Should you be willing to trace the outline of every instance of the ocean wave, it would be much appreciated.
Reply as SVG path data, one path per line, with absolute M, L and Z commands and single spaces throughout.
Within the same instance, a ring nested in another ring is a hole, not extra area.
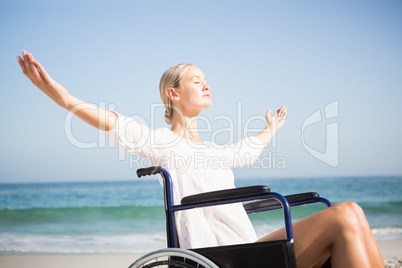
M 402 205 L 402 201 L 400 200 L 392 200 L 382 201 L 377 201 L 374 199 L 375 200 L 370 200 L 366 201 L 358 202 L 359 205 L 366 209 L 370 209 L 374 210 L 386 208 L 393 209 L 397 208 L 400 212 L 400 209 Z
M 137 234 L 111 235 L 106 234 L 100 235 L 48 235 L 12 233 L 4 233 L 0 234 L 0 253 L 61 253 L 59 254 L 68 253 L 138 253 L 147 252 L 162 248 L 166 248 L 166 237 L 165 232 L 156 232 L 151 234 L 135 233 Z M 402 238 L 402 228 L 374 228 L 372 231 L 377 240 L 385 240 Z M 278 228 L 279 226 L 264 224 L 256 226 L 256 232 L 259 237 L 266 235 Z
M 139 233 L 148 234 L 154 232 L 165 230 L 165 215 L 163 207 L 123 206 L 121 207 L 92 207 L 70 208 L 41 208 L 17 210 L 0 210 L 0 234 L 7 233 L 40 234 L 75 235 L 91 234 L 92 235 L 101 235 L 105 233 L 120 235 L 128 233 Z
M 5 253 L 130 253 L 145 252 L 166 247 L 166 237 L 164 233 L 156 233 L 148 235 L 144 234 L 107 235 L 83 235 L 79 236 L 69 235 L 43 235 L 21 234 L 4 233 L 0 235 L 0 252 Z
M 48 222 L 60 222 L 82 220 L 86 221 L 91 220 L 106 220 L 111 219 L 115 220 L 117 219 L 121 220 L 130 219 L 146 219 L 151 220 L 160 219 L 164 219 L 164 210 L 162 206 L 118 206 L 114 207 L 84 207 L 62 208 L 41 208 L 19 209 L 0 209 L 0 223 L 5 224 L 15 224 L 35 222 L 35 223 Z
M 384 240 L 401 239 L 402 237 L 402 228 L 394 227 L 387 227 L 385 228 L 373 228 L 372 231 L 373 234 L 377 241 L 378 240 Z
M 372 232 L 376 240 L 385 240 L 402 239 L 402 228 L 396 227 L 387 227 L 383 228 L 372 228 Z M 262 237 L 269 234 L 270 233 L 279 229 L 283 228 L 283 224 L 257 224 L 259 225 L 255 225 L 255 230 L 257 234 L 258 237 Z

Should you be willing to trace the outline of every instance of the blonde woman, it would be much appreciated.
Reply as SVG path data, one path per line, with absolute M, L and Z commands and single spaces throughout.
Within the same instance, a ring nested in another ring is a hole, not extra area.
M 151 165 L 162 165 L 169 171 L 173 179 L 174 199 L 179 201 L 185 196 L 197 193 L 230 188 L 234 188 L 234 178 L 231 168 L 252 163 L 283 125 L 287 114 L 286 106 L 282 106 L 272 117 L 270 108 L 266 114 L 266 126 L 261 132 L 228 146 L 218 146 L 214 143 L 201 141 L 197 132 L 197 118 L 199 113 L 212 105 L 210 88 L 202 71 L 191 64 L 179 64 L 166 71 L 160 80 L 160 92 L 161 98 L 166 107 L 165 120 L 172 127 L 152 130 L 131 119 L 117 113 L 103 110 L 70 95 L 67 90 L 51 78 L 40 64 L 30 53 L 23 51 L 22 56 L 17 58 L 23 72 L 35 85 L 60 106 L 73 113 L 87 123 L 108 133 L 109 137 L 117 143 L 121 149 L 148 159 Z M 320 267 L 330 256 L 334 267 L 384 267 L 380 253 L 362 209 L 357 204 L 348 202 L 338 204 L 293 224 L 297 267 Z M 246 213 L 241 204 L 228 205 L 176 213 L 176 222 L 180 246 L 184 248 L 192 248 L 285 239 L 285 233 L 282 229 L 258 239 Z M 183 160 L 188 165 L 181 165 Z

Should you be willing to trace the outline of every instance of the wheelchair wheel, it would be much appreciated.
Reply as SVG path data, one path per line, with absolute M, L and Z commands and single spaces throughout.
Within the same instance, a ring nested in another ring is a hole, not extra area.
M 145 268 L 158 267 L 181 268 L 220 268 L 209 260 L 203 256 L 197 253 L 187 250 L 176 248 L 168 248 L 151 252 L 143 256 L 128 267 L 131 268 Z

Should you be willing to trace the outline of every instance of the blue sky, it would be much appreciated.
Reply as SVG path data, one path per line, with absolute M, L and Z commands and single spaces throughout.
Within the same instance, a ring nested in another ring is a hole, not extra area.
M 149 123 L 151 116 L 151 104 L 160 104 L 158 85 L 160 77 L 167 68 L 181 62 L 192 63 L 202 69 L 211 87 L 213 107 L 201 114 L 213 123 L 212 131 L 201 134 L 202 139 L 209 140 L 215 132 L 227 128 L 230 123 L 222 118 L 233 118 L 234 135 L 223 132 L 214 136 L 217 143 L 226 143 L 243 137 L 242 131 L 248 119 L 264 115 L 268 108 L 278 109 L 284 103 L 288 108 L 288 119 L 274 143 L 263 151 L 262 158 L 266 160 L 264 167 L 236 169 L 234 174 L 239 178 L 254 177 L 317 177 L 383 175 L 401 175 L 402 128 L 400 124 L 402 91 L 402 3 L 398 1 L 112 1 L 0 1 L 0 33 L 2 38 L 0 54 L 0 95 L 1 101 L 0 112 L 2 127 L 0 143 L 0 182 L 123 180 L 135 178 L 135 165 L 130 167 L 130 158 L 126 154 L 123 161 L 118 159 L 118 150 L 109 144 L 96 130 L 74 118 L 70 125 L 74 139 L 83 143 L 96 142 L 98 146 L 86 149 L 77 147 L 67 136 L 65 125 L 69 118 L 66 111 L 60 108 L 32 85 L 23 75 L 16 60 L 22 49 L 30 51 L 45 67 L 51 76 L 77 97 L 90 102 L 106 106 L 113 105 L 120 113 L 142 117 Z M 311 154 L 312 150 L 325 155 L 328 144 L 336 146 L 336 165 L 331 166 Z M 324 106 L 336 103 L 336 117 L 325 119 Z M 156 109 L 155 128 L 164 127 L 163 109 Z M 322 120 L 310 125 L 305 123 L 317 110 L 321 110 Z M 262 126 L 262 121 L 255 120 L 249 125 L 258 128 Z M 337 128 L 337 133 L 327 129 L 328 124 Z M 327 141 L 328 131 L 337 134 Z

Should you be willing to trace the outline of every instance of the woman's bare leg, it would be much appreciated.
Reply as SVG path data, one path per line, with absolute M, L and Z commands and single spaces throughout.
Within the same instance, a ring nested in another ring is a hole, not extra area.
M 359 217 L 358 221 L 359 219 L 360 226 L 364 234 L 365 241 L 367 253 L 369 257 L 372 267 L 381 267 L 384 265 L 383 262 L 379 248 L 371 231 L 371 229 L 362 209 L 356 203 L 350 202 L 349 201 L 348 205 L 352 206 L 355 211 L 357 211 L 356 215 Z
M 296 259 L 298 267 L 319 267 L 324 263 L 327 258 L 331 256 L 332 265 L 334 268 L 339 267 L 384 267 L 382 259 L 375 241 L 361 208 L 357 204 L 348 202 L 334 205 L 327 209 L 294 223 L 293 227 L 295 242 L 295 247 Z M 285 230 L 281 229 L 262 238 L 258 242 L 276 240 L 285 238 Z

